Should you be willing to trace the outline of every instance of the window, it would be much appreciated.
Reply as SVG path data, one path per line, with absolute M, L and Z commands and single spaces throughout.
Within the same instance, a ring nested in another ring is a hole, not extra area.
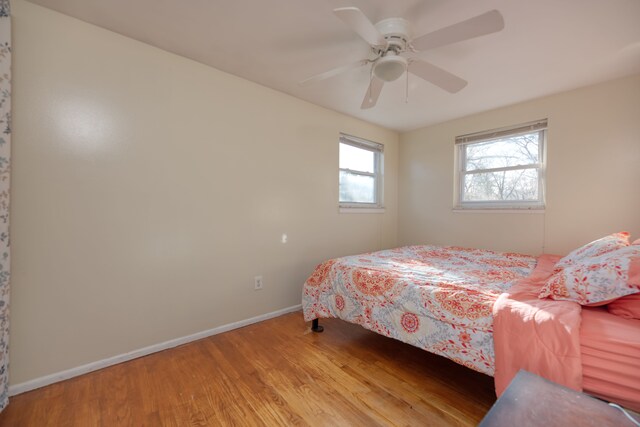
M 489 209 L 493 208 L 512 209 L 544 209 L 544 192 L 545 148 L 547 119 L 511 127 L 456 137 L 457 179 L 456 191 L 457 209 Z
M 341 133 L 339 141 L 339 207 L 382 208 L 382 180 L 383 158 L 383 145 Z

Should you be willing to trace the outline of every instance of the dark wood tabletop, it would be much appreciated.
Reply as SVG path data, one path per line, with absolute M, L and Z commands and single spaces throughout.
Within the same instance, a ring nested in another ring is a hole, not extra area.
M 496 402 L 481 422 L 479 427 L 523 427 L 588 426 L 599 427 L 611 426 L 620 427 L 636 427 L 619 409 L 613 407 L 602 401 L 559 385 L 529 372 L 521 370 L 516 376 L 503 394 Z

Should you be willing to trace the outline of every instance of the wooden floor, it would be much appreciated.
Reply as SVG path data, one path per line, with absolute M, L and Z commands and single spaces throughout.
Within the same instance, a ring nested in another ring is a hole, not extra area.
M 320 321 L 325 328 L 323 333 L 312 333 L 297 312 L 144 357 L 13 397 L 8 407 L 0 416 L 0 426 L 184 426 L 253 425 L 374 426 L 378 425 L 471 426 L 479 422 L 495 400 L 492 379 L 437 356 L 336 319 Z

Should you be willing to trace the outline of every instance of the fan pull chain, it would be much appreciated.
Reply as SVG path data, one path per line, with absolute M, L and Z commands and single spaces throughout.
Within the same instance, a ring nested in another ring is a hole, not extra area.
M 371 88 L 372 90 L 373 72 L 374 67 L 373 62 L 370 71 L 370 84 L 368 89 L 369 95 L 369 103 L 373 102 L 372 101 L 372 93 Z
M 409 98 L 409 76 L 408 67 L 406 67 L 406 90 L 405 95 L 406 93 L 405 102 L 406 103 L 408 104 Z

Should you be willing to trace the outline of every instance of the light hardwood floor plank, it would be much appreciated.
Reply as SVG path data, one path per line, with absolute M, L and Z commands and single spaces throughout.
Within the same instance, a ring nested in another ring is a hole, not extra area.
M 495 401 L 492 378 L 411 346 L 336 319 L 322 319 L 325 333 L 312 333 L 299 311 L 137 359 L 12 397 L 9 405 L 0 416 L 0 426 L 285 426 L 293 425 L 308 426 L 471 426 L 477 424 Z

